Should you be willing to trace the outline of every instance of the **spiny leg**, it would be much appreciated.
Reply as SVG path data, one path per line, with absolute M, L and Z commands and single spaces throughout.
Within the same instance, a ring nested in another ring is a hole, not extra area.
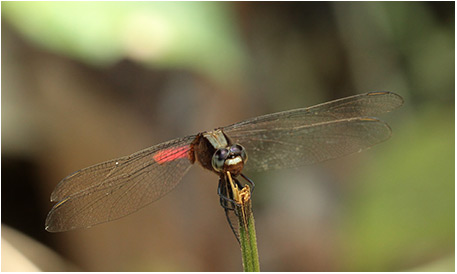
M 225 177 L 221 176 L 218 186 L 218 194 L 220 197 L 220 203 L 224 210 L 226 217 L 228 223 L 239 244 L 240 242 L 239 235 L 239 231 L 237 217 L 236 202 L 231 198 L 233 194 L 228 187 L 228 184 Z
M 236 201 L 229 197 L 233 196 L 230 190 L 228 189 L 226 179 L 221 177 L 219 181 L 218 188 L 218 194 L 220 197 L 220 203 L 222 207 L 226 210 L 233 210 L 235 209 Z
M 233 222 L 231 218 L 230 219 L 230 214 L 234 214 L 236 216 L 236 210 L 231 210 L 225 209 L 226 218 L 232 231 L 234 234 L 239 244 L 240 244 L 239 233 L 239 229 L 237 224 L 238 224 L 237 220 L 233 220 Z M 235 219 L 239 217 L 235 217 L 234 217 Z M 234 224 L 236 224 L 236 228 L 235 226 Z
M 250 179 L 246 176 L 244 174 L 240 173 L 241 177 L 243 177 L 251 186 L 251 194 L 252 194 L 255 187 L 255 183 Z

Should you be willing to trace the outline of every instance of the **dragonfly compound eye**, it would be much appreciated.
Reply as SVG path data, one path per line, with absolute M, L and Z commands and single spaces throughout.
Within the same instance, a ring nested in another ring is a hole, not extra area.
M 212 164 L 213 168 L 217 171 L 221 171 L 223 170 L 225 161 L 229 155 L 229 153 L 228 149 L 224 148 L 220 149 L 218 149 L 214 154 L 212 158 Z
M 230 147 L 230 154 L 234 156 L 241 156 L 241 157 L 244 163 L 245 162 L 247 161 L 247 156 L 246 151 L 243 146 L 239 145 L 240 144 L 236 144 Z

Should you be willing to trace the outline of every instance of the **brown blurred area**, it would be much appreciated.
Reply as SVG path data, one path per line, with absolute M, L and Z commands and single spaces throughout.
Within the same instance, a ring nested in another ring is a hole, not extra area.
M 308 106 L 359 93 L 386 90 L 400 94 L 406 101 L 404 108 L 382 118 L 390 123 L 394 133 L 391 140 L 361 154 L 311 167 L 249 175 L 257 183 L 253 198 L 261 267 L 262 271 L 352 271 L 453 270 L 454 246 L 454 199 L 453 172 L 448 166 L 455 155 L 434 153 L 453 149 L 453 138 L 448 148 L 435 147 L 433 131 L 446 140 L 454 135 L 454 2 L 374 3 L 315 2 L 281 3 L 241 2 L 211 4 L 217 12 L 202 21 L 203 28 L 215 28 L 222 14 L 227 33 L 214 31 L 207 42 L 193 43 L 191 33 L 174 44 L 189 53 L 166 58 L 143 58 L 141 45 L 135 44 L 135 53 L 125 50 L 119 59 L 109 63 L 94 64 L 71 53 L 77 45 L 68 45 L 68 54 L 30 37 L 14 16 L 20 15 L 21 9 L 10 9 L 2 2 L 2 224 L 21 232 L 52 249 L 72 265 L 67 268 L 54 268 L 35 262 L 40 270 L 51 271 L 79 270 L 84 271 L 242 271 L 241 258 L 238 245 L 227 223 L 216 192 L 218 178 L 198 167 L 193 167 L 177 188 L 163 198 L 132 215 L 88 229 L 54 234 L 44 231 L 44 221 L 51 206 L 49 195 L 60 180 L 76 170 L 114 158 L 126 155 L 161 142 L 211 129 L 267 113 Z M 422 170 L 435 179 L 429 182 L 442 187 L 431 193 L 427 184 L 410 187 L 404 178 L 411 178 L 411 171 L 421 171 L 421 156 L 406 153 L 420 151 L 443 164 Z M 370 208 L 358 197 L 373 197 L 381 202 L 373 207 L 373 222 L 364 227 L 365 213 L 350 208 Z M 403 199 L 412 209 L 399 217 L 400 223 L 388 214 L 401 209 L 389 207 L 393 199 Z M 380 178 L 378 174 L 388 174 L 392 184 L 372 189 L 366 178 Z M 396 256 L 389 256 L 394 245 L 389 243 L 390 235 L 397 235 L 401 246 Z M 424 133 L 423 146 L 412 147 L 420 128 Z M 191 48 L 201 43 L 214 43 L 207 52 Z M 393 225 L 378 231 L 377 221 L 392 220 Z M 194 21 L 170 26 L 190 30 Z M 195 9 L 175 8 L 181 13 L 193 13 Z M 423 229 L 420 233 L 410 233 L 405 227 Z M 431 205 L 423 213 L 416 204 Z M 438 224 L 432 229 L 425 228 L 430 223 Z M 2 249 L 2 262 L 8 254 Z M 377 243 L 361 247 L 371 240 Z M 402 190 L 410 196 L 397 195 Z M 417 221 L 416 216 L 422 216 L 426 220 Z

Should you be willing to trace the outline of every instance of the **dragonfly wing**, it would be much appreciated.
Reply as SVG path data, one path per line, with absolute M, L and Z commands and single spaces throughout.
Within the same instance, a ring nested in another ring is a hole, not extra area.
M 381 121 L 368 117 L 388 112 L 402 105 L 404 100 L 398 95 L 390 92 L 372 92 L 344 98 L 310 107 L 269 114 L 228 126 L 222 129 L 233 142 L 243 145 L 248 153 L 248 160 L 245 166 L 245 170 L 263 171 L 269 169 L 277 169 L 285 167 L 292 167 L 310 164 L 347 155 L 372 146 L 389 138 L 391 131 L 388 125 Z
M 274 129 L 266 128 L 257 128 L 256 130 L 242 131 L 230 131 L 226 133 L 233 141 L 244 146 L 248 155 L 248 160 L 245 166 L 245 171 L 261 171 L 280 168 L 301 166 L 336 158 L 353 153 L 368 148 L 389 138 L 391 134 L 391 130 L 387 124 L 379 120 L 372 118 L 352 118 L 292 127 L 278 127 Z
M 64 231 L 79 228 L 85 228 L 97 224 L 117 219 L 134 212 L 163 196 L 174 188 L 189 169 L 192 164 L 188 157 L 191 143 L 197 136 L 189 136 L 177 139 L 154 146 L 130 155 L 95 165 L 76 172 L 63 179 L 58 185 L 51 196 L 51 201 L 58 202 L 49 213 L 46 220 L 46 229 L 53 232 Z
M 403 100 L 401 96 L 391 92 L 371 92 L 352 96 L 324 103 L 309 107 L 280 112 L 261 116 L 231 125 L 223 128 L 224 132 L 237 131 L 237 132 L 261 129 L 273 129 L 277 127 L 291 127 L 307 125 L 329 121 L 360 117 L 371 117 L 391 111 L 399 107 L 403 104 Z

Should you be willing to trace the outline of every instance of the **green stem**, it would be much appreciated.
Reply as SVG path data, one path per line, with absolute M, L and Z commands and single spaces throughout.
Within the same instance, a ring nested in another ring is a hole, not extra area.
M 244 272 L 259 272 L 260 270 L 258 255 L 256 236 L 254 220 L 253 216 L 252 211 L 248 211 L 250 215 L 248 219 L 247 230 L 240 217 L 240 224 L 239 228 L 240 234 L 240 241 Z
M 249 185 L 245 185 L 242 189 L 238 188 L 239 183 L 234 185 L 230 172 L 227 172 L 227 176 L 232 192 L 232 196 L 236 203 L 236 216 L 238 216 L 238 228 L 243 264 L 244 272 L 259 272 L 260 270 L 255 229 L 254 218 L 252 213 L 251 196 L 251 191 Z

